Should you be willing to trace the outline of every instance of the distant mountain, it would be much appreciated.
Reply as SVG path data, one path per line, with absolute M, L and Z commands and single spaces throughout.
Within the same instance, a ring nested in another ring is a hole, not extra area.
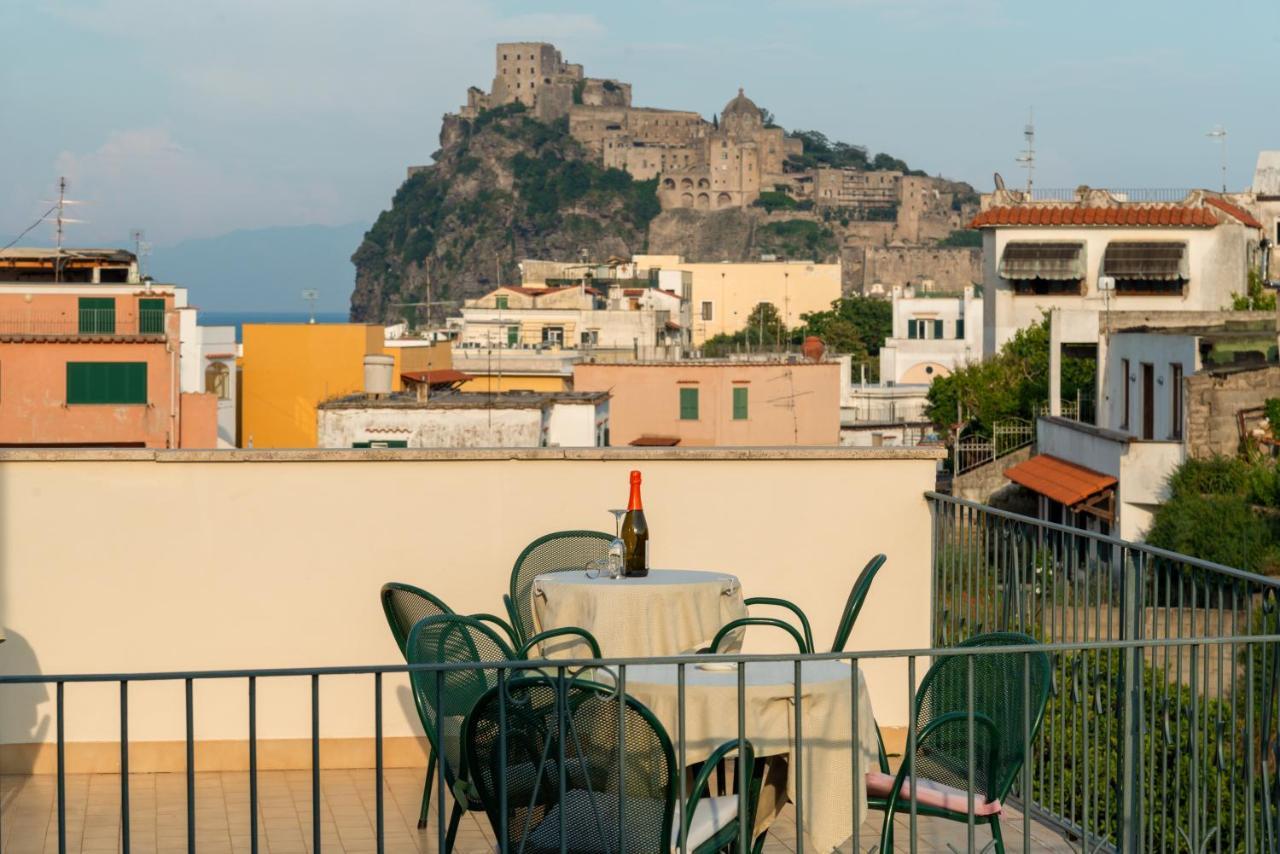
M 306 288 L 318 291 L 317 312 L 348 312 L 355 273 L 350 252 L 362 242 L 368 224 L 355 223 L 339 226 L 292 226 L 236 231 L 216 237 L 189 240 L 166 247 L 156 247 L 146 262 L 146 273 L 163 282 L 171 282 L 188 288 L 190 303 L 202 309 L 221 312 L 304 311 L 308 308 L 299 293 Z

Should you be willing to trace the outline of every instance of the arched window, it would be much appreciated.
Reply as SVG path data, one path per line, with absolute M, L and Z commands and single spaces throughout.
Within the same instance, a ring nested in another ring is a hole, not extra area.
M 710 198 L 708 193 L 702 192 L 697 195 L 696 200 L 696 207 L 702 209 L 708 209 L 710 206 Z
M 702 189 L 709 188 L 710 184 L 708 179 L 704 177 L 698 180 L 698 187 Z
M 674 179 L 670 178 L 666 178 L 663 182 L 664 189 L 675 189 L 675 183 Z
M 681 183 L 681 187 L 685 189 L 693 188 L 693 181 L 688 177 L 682 179 Z
M 727 205 L 732 203 L 732 199 L 729 193 L 725 192 L 721 192 L 718 196 L 717 201 L 717 205 L 720 206 Z
M 693 207 L 694 203 L 694 198 L 692 194 L 688 192 L 684 192 L 681 197 L 681 203 L 683 207 Z
M 205 387 L 206 392 L 214 394 L 218 400 L 230 400 L 230 370 L 225 363 L 218 361 L 210 364 L 205 371 Z

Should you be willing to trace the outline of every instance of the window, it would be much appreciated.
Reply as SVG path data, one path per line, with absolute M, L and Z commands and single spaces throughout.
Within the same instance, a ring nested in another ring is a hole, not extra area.
M 701 301 L 701 319 L 704 321 L 710 321 L 714 320 L 714 309 L 712 301 Z
M 164 299 L 139 299 L 139 332 L 145 334 L 162 334 L 164 330 L 164 317 L 165 303 Z
M 555 326 L 547 326 L 542 328 L 542 340 L 543 344 L 552 345 L 559 345 L 563 343 L 564 333 L 563 327 Z
M 916 339 L 920 337 L 917 328 L 917 321 L 914 319 L 909 319 L 907 322 L 908 339 Z
M 517 326 L 510 326 L 506 328 L 506 340 L 507 346 L 512 347 L 516 346 L 519 342 L 519 334 L 520 328 Z
M 78 312 L 79 316 L 78 331 L 82 334 L 113 334 L 115 330 L 115 298 L 91 298 L 83 297 L 78 300 Z
M 749 389 L 745 386 L 733 387 L 732 403 L 733 409 L 732 416 L 734 420 L 746 420 L 748 417 L 748 405 Z
M 505 295 L 500 295 L 496 297 L 496 306 L 498 310 L 504 310 L 509 308 L 509 297 Z
M 1151 295 L 1181 295 L 1189 276 L 1186 257 L 1186 243 L 1170 241 L 1115 241 L 1106 246 L 1101 274 L 1115 279 L 1115 294 L 1132 296 Z
M 141 362 L 68 362 L 66 368 L 66 404 L 147 404 L 147 363 Z
M 936 340 L 939 340 L 943 338 L 943 322 L 941 319 L 933 320 L 933 333 L 931 337 Z
M 371 440 L 362 442 L 353 442 L 352 448 L 360 449 L 397 448 L 407 448 L 407 440 Z
M 1005 245 L 998 264 L 998 275 L 1011 282 L 1015 295 L 1062 295 L 1082 293 L 1085 271 L 1083 243 L 1060 242 L 1011 241 Z
M 959 340 L 963 340 L 965 336 L 964 329 L 964 318 L 958 318 L 955 322 L 955 338 Z
M 586 330 L 581 333 L 581 344 L 585 346 L 595 346 L 598 342 L 598 330 Z
M 1121 381 L 1123 385 L 1121 422 L 1119 428 L 1126 431 L 1129 427 L 1130 395 L 1130 382 L 1129 378 L 1130 366 L 1130 361 L 1127 359 L 1121 359 Z
M 1183 366 L 1179 363 L 1171 363 L 1170 368 L 1171 402 L 1171 419 L 1170 438 L 1177 440 L 1182 439 L 1183 381 Z
M 224 362 L 213 362 L 205 370 L 205 391 L 213 394 L 220 400 L 230 400 L 230 370 Z
M 698 420 L 699 416 L 699 390 L 695 387 L 681 387 L 679 392 L 680 420 Z

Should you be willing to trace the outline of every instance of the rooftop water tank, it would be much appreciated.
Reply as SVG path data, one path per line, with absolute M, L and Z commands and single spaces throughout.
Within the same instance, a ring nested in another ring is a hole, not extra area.
M 394 365 L 394 358 L 389 356 L 374 354 L 364 356 L 364 384 L 366 394 L 372 397 L 384 397 L 391 394 Z

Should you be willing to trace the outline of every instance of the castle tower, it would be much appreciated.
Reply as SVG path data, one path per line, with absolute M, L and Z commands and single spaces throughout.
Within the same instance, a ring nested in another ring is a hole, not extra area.
M 726 104 L 721 113 L 720 127 L 731 136 L 752 139 L 763 129 L 763 113 L 753 101 L 745 96 L 743 88 L 739 87 L 737 96 Z

